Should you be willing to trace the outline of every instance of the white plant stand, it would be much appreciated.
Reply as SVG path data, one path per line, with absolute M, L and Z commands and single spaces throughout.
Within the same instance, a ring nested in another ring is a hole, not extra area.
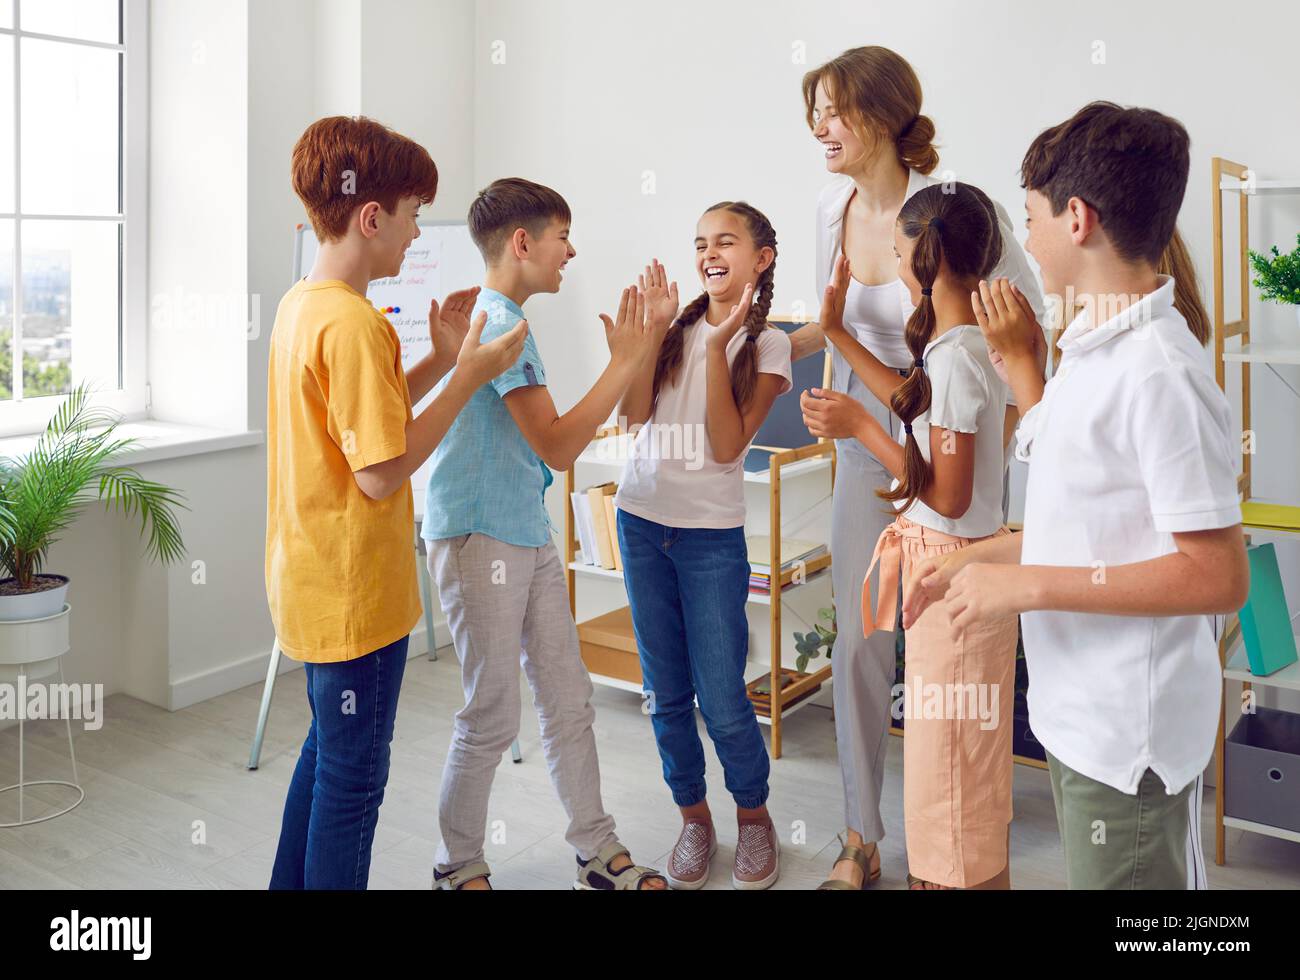
M 35 619 L 0 621 L 0 682 L 24 684 L 57 674 L 59 683 L 63 684 L 62 658 L 70 649 L 69 627 L 70 605 L 65 603 L 59 613 Z M 24 750 L 25 726 L 25 704 L 19 704 L 18 783 L 0 788 L 0 794 L 17 789 L 19 802 L 18 822 L 0 823 L 0 828 L 20 827 L 45 821 L 69 812 L 83 801 L 85 794 L 79 783 L 72 737 L 71 718 L 65 717 L 73 780 L 26 780 Z M 38 785 L 56 785 L 69 787 L 77 791 L 77 798 L 68 806 L 40 817 L 27 819 L 25 811 L 25 788 Z

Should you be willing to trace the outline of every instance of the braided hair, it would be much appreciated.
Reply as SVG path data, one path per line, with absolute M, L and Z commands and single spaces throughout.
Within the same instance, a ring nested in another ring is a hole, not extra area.
M 744 410 L 754 394 L 758 375 L 757 342 L 759 334 L 768 327 L 767 318 L 772 302 L 777 241 L 773 227 L 765 215 L 744 201 L 723 201 L 707 209 L 705 214 L 718 210 L 726 210 L 743 218 L 756 249 L 772 248 L 774 259 L 759 276 L 754 288 L 754 297 L 744 324 L 746 340 L 731 365 L 732 394 L 739 409 Z M 699 320 L 706 313 L 710 297 L 705 291 L 685 306 L 667 334 L 661 346 L 653 380 L 652 400 L 656 401 L 663 386 L 675 382 L 679 374 L 684 352 L 684 330 Z
M 945 192 L 945 185 L 935 184 L 920 190 L 905 202 L 897 220 L 903 234 L 916 242 L 911 257 L 911 271 L 922 288 L 921 299 L 905 327 L 905 340 L 914 360 L 910 374 L 891 396 L 891 409 L 905 423 L 904 471 L 895 488 L 876 490 L 877 496 L 886 501 L 905 501 L 904 510 L 931 486 L 934 476 L 932 464 L 926 460 L 911 429 L 912 421 L 930 409 L 932 390 L 922 359 L 935 327 L 935 314 L 931 291 L 943 265 L 947 275 L 957 280 L 988 277 L 1002 256 L 1002 237 L 994 205 L 984 192 L 969 184 L 955 183 Z

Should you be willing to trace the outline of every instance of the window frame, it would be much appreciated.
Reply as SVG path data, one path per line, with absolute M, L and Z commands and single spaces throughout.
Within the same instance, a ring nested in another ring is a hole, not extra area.
M 15 211 L 0 214 L 0 220 L 14 220 L 13 358 L 13 398 L 0 402 L 0 437 L 41 432 L 64 399 L 61 395 L 22 397 L 21 347 L 22 285 L 22 221 L 27 220 L 84 220 L 111 221 L 121 226 L 119 261 L 119 333 L 118 360 L 121 388 L 95 380 L 95 402 L 132 420 L 148 417 L 147 352 L 148 304 L 147 300 L 148 162 L 148 0 L 119 0 L 122 30 L 120 44 L 24 31 L 21 24 L 22 5 L 40 0 L 0 0 L 12 4 L 13 27 L 0 28 L 0 37 L 14 38 L 14 137 Z M 116 216 L 76 214 L 26 214 L 22 207 L 21 42 L 23 38 L 48 40 L 121 52 L 119 92 L 120 120 L 119 151 L 120 210 Z

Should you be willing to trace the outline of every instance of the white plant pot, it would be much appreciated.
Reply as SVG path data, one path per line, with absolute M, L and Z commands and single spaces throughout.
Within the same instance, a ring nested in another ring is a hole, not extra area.
M 0 622 L 41 619 L 56 614 L 65 606 L 70 583 L 66 577 L 58 576 L 65 579 L 59 587 L 38 592 L 15 595 L 0 595 Z
M 1297 327 L 1300 327 L 1300 304 L 1296 304 L 1293 308 L 1296 315 L 1297 323 Z
M 13 683 L 17 679 L 21 665 L 28 681 L 35 681 L 58 672 L 58 659 L 70 650 L 69 616 L 71 607 L 64 603 L 54 614 L 26 619 L 0 622 L 0 682 Z

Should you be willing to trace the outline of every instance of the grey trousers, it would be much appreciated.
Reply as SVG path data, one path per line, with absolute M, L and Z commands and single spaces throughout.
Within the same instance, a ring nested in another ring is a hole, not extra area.
M 521 705 L 519 671 L 521 663 L 534 697 L 549 774 L 570 821 L 565 837 L 585 862 L 615 840 L 614 821 L 603 809 L 591 702 L 592 683 L 581 657 L 575 623 L 570 612 L 564 570 L 553 542 L 539 548 L 517 547 L 480 533 L 428 542 L 428 565 L 437 587 L 461 666 L 465 705 L 456 715 L 440 789 L 439 821 L 442 838 L 435 857 L 436 871 L 445 873 L 482 859 L 491 785 L 499 762 L 519 731 Z
M 837 636 L 832 653 L 833 700 L 838 754 L 845 796 L 845 825 L 869 842 L 881 840 L 885 833 L 880 811 L 892 687 L 896 679 L 894 633 L 880 630 L 864 639 L 860 604 L 862 586 L 879 535 L 894 518 L 891 505 L 875 496 L 875 489 L 888 486 L 892 479 L 881 463 L 859 451 L 838 452 L 831 516 L 832 581 L 835 599 Z M 873 574 L 873 595 L 878 585 L 878 571 Z

